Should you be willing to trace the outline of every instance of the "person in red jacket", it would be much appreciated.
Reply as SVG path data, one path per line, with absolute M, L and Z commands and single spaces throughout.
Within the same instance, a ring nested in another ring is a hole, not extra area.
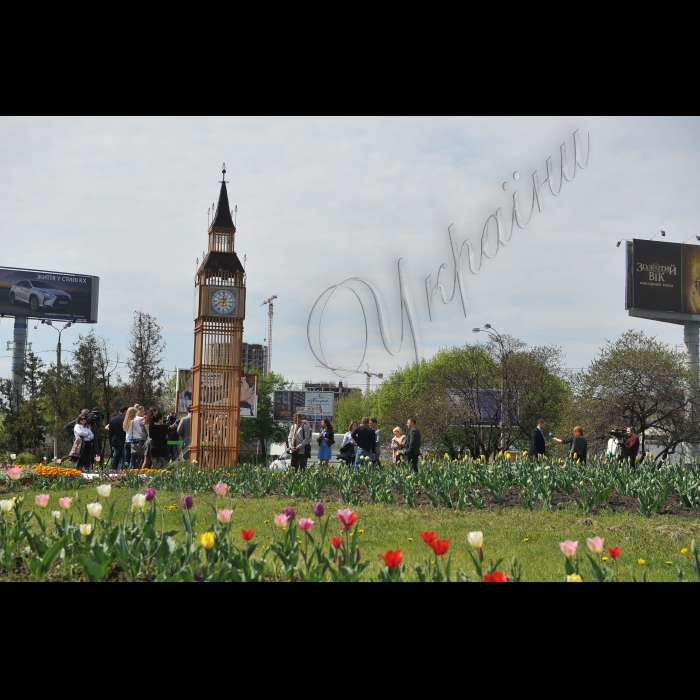
M 634 463 L 637 457 L 640 445 L 639 437 L 635 433 L 634 427 L 629 426 L 626 430 L 627 436 L 626 440 L 618 442 L 624 447 L 623 455 L 622 459 L 630 459 Z

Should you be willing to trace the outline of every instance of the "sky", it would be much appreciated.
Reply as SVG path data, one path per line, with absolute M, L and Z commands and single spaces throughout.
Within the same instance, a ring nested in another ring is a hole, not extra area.
M 244 341 L 258 344 L 267 337 L 267 308 L 259 304 L 275 293 L 272 368 L 293 382 L 339 380 L 311 354 L 306 326 L 315 303 L 329 287 L 357 277 L 372 285 L 387 312 L 385 327 L 396 351 L 402 328 L 398 263 L 401 259 L 421 346 L 416 350 L 404 315 L 404 341 L 400 351 L 389 355 L 381 340 L 375 302 L 367 284 L 355 282 L 336 290 L 326 307 L 321 328 L 312 322 L 311 338 L 316 346 L 320 331 L 328 366 L 355 369 L 360 364 L 386 376 L 418 354 L 427 359 L 440 349 L 486 338 L 470 329 L 487 323 L 530 344 L 561 344 L 570 368 L 586 367 L 603 344 L 629 329 L 641 329 L 674 346 L 684 342 L 681 326 L 628 317 L 624 307 L 625 259 L 621 238 L 650 238 L 662 228 L 668 242 L 680 242 L 699 233 L 700 119 L 669 117 L 381 117 L 353 118 L 211 117 L 166 118 L 0 117 L 0 204 L 1 266 L 70 272 L 100 276 L 99 322 L 93 328 L 125 357 L 133 311 L 150 312 L 163 328 L 166 369 L 192 365 L 194 274 L 207 246 L 208 210 L 218 199 L 222 163 L 226 162 L 229 200 L 238 207 L 235 251 L 246 258 L 247 300 Z M 445 264 L 440 280 L 449 299 L 453 286 L 453 265 L 448 226 L 458 247 L 471 240 L 478 261 L 484 223 L 500 208 L 507 239 L 515 195 L 525 222 L 531 210 L 534 172 L 540 180 L 540 198 L 525 229 L 515 226 L 508 246 L 496 246 L 496 228 L 492 217 L 487 249 L 498 254 L 483 259 L 480 274 L 471 274 L 465 245 L 462 266 L 468 315 L 465 319 L 459 289 L 449 305 L 436 296 L 430 320 L 425 283 Z M 565 143 L 569 175 L 574 165 L 574 137 L 579 132 L 583 165 L 554 197 L 544 182 L 550 157 L 557 191 L 562 147 Z M 28 340 L 46 362 L 55 359 L 56 331 L 31 323 Z M 90 329 L 79 325 L 63 332 L 64 351 Z M 0 321 L 0 351 L 12 337 L 12 318 Z M 365 386 L 365 376 L 341 371 L 346 385 Z M 0 355 L 0 376 L 10 376 L 10 352 Z

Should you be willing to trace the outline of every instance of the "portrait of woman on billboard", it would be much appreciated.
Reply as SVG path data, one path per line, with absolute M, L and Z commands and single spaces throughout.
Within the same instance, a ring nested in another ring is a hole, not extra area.
M 700 246 L 683 244 L 682 249 L 682 299 L 683 311 L 687 313 L 700 314 Z
M 240 411 L 241 417 L 256 417 L 256 406 L 257 384 L 258 374 L 243 374 L 241 378 Z

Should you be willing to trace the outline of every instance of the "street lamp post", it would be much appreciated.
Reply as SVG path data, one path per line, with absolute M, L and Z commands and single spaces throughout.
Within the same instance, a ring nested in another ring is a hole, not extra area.
M 57 366 L 56 389 L 56 408 L 54 444 L 54 461 L 57 457 L 58 432 L 59 428 L 59 417 L 58 413 L 59 405 L 59 397 L 61 377 L 61 336 L 62 332 L 73 325 L 72 322 L 67 322 L 63 327 L 59 328 L 53 325 L 51 320 L 42 320 L 41 323 L 50 327 L 58 332 L 57 355 Z
M 505 417 L 505 392 L 507 373 L 507 359 L 508 353 L 505 348 L 505 344 L 503 338 L 499 332 L 489 324 L 484 324 L 484 328 L 473 328 L 472 332 L 476 333 L 480 332 L 484 332 L 493 340 L 497 343 L 500 348 L 500 357 L 502 368 L 500 380 L 501 388 L 500 406 L 501 448 L 504 451 L 507 447 L 507 443 L 505 431 L 506 424 Z

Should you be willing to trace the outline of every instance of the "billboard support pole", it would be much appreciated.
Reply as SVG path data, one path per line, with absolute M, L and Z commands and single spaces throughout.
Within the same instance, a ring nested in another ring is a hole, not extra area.
M 700 340 L 700 323 L 696 321 L 684 321 L 684 340 L 686 355 L 686 365 L 688 369 L 694 372 L 698 371 L 700 356 L 699 350 Z
M 23 372 L 26 356 L 26 347 L 28 330 L 27 317 L 23 316 L 16 316 L 14 321 L 13 344 L 13 349 L 11 371 L 12 395 L 11 405 L 14 411 L 18 411 L 20 407 L 23 385 Z

